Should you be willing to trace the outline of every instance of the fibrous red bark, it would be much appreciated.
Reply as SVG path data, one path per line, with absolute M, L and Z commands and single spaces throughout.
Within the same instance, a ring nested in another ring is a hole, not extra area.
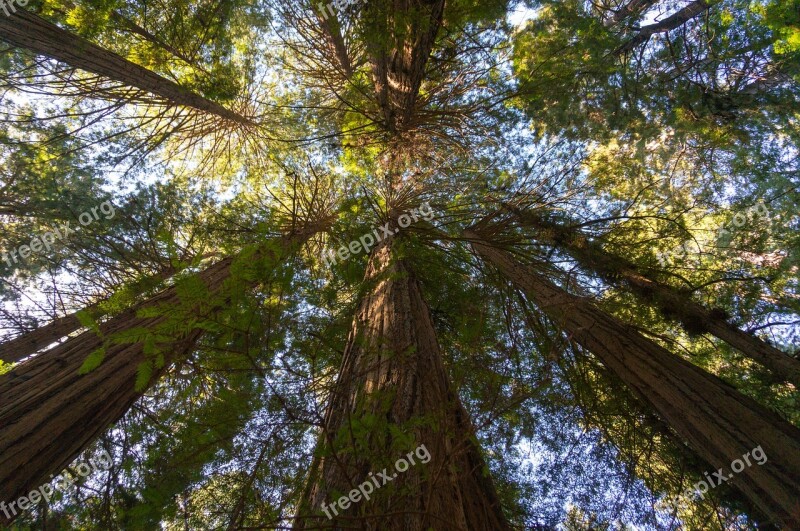
M 250 120 L 151 71 L 63 29 L 22 8 L 18 8 L 8 16 L 0 17 L 0 39 L 13 45 L 62 62 L 76 68 L 91 72 L 162 97 L 174 104 L 193 108 L 214 114 L 231 121 L 246 125 L 253 125 Z
M 491 245 L 477 233 L 466 231 L 465 235 L 479 254 L 526 294 L 529 299 L 575 341 L 594 355 L 636 395 L 651 406 L 654 410 L 695 452 L 712 466 L 730 472 L 732 462 L 760 446 L 769 460 L 762 465 L 752 465 L 731 476 L 730 483 L 775 522 L 792 529 L 800 528 L 800 516 L 797 512 L 797 494 L 800 490 L 800 430 L 719 379 L 651 341 L 618 319 L 601 310 L 588 299 L 570 294 L 516 260 L 510 253 Z
M 174 362 L 189 355 L 203 331 L 200 326 L 183 326 L 187 322 L 197 324 L 212 317 L 229 303 L 228 281 L 235 258 L 229 257 L 209 267 L 195 276 L 196 281 L 188 285 L 190 290 L 203 290 L 200 297 L 187 295 L 178 284 L 100 324 L 97 331 L 89 330 L 44 352 L 0 377 L 0 501 L 12 501 L 49 480 L 50 476 L 59 472 L 113 423 L 120 419 L 145 390 L 135 385 L 141 364 L 148 362 L 153 370 L 147 385 L 152 385 Z M 269 264 L 277 264 L 317 230 L 310 227 L 266 243 L 254 258 L 267 260 Z M 105 351 L 102 363 L 85 375 L 79 372 L 88 356 L 102 347 Z M 144 335 L 148 332 L 170 340 L 158 339 L 154 345 L 163 357 L 163 363 L 154 362 L 154 353 L 146 354 Z M 245 286 L 252 286 L 255 281 L 247 281 Z M 0 513 L 0 524 L 6 517 Z
M 81 323 L 75 312 L 55 319 L 47 324 L 0 344 L 0 359 L 6 363 L 17 362 L 45 347 L 82 328 Z M 84 309 L 90 315 L 96 310 L 96 305 L 92 305 Z
M 766 367 L 782 380 L 793 383 L 800 390 L 800 360 L 792 357 L 755 336 L 744 331 L 729 322 L 721 312 L 709 309 L 676 288 L 660 281 L 651 274 L 623 257 L 611 253 L 595 242 L 589 240 L 579 232 L 547 219 L 532 212 L 523 210 L 508 204 L 504 205 L 523 225 L 536 230 L 537 240 L 557 246 L 575 258 L 581 266 L 600 275 L 605 279 L 628 288 L 644 302 L 654 304 L 666 318 L 678 320 L 689 333 L 709 333 L 730 345 L 754 361 Z
M 77 331 L 84 327 L 79 316 L 81 312 L 88 317 L 95 320 L 105 316 L 105 312 L 101 307 L 101 301 L 83 308 L 80 312 L 71 313 L 58 318 L 40 327 L 0 344 L 0 360 L 7 362 L 17 362 Z M 149 284 L 153 281 L 164 280 L 175 274 L 177 270 L 171 266 L 167 266 L 145 283 Z
M 419 284 L 407 264 L 393 259 L 391 240 L 385 240 L 371 255 L 365 281 L 372 287 L 360 304 L 345 349 L 340 374 L 331 394 L 319 445 L 319 454 L 313 465 L 295 529 L 358 527 L 364 529 L 409 531 L 430 529 L 499 530 L 508 528 L 467 414 L 447 376 L 428 307 L 423 300 Z M 362 500 L 334 515 L 330 505 L 387 467 L 390 477 L 394 470 L 394 462 L 422 444 L 431 456 L 429 462 L 416 464 L 373 492 L 370 500 Z
M 394 132 L 402 131 L 412 126 L 413 117 L 416 113 L 420 88 L 425 74 L 425 69 L 442 22 L 445 0 L 390 0 L 387 7 L 376 3 L 376 9 L 368 12 L 368 23 L 374 24 L 375 38 L 370 40 L 370 60 L 375 91 L 387 130 Z

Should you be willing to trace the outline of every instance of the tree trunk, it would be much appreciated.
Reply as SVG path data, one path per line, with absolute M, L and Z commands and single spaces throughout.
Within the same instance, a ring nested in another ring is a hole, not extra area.
M 78 316 L 79 311 L 55 319 L 47 324 L 0 344 L 0 360 L 7 362 L 17 362 L 71 334 L 84 327 Z M 100 302 L 89 305 L 81 311 L 93 319 L 98 319 L 106 315 L 104 311 L 100 309 Z M 176 273 L 176 269 L 170 265 L 148 280 L 153 281 L 163 281 Z
M 732 346 L 754 361 L 766 367 L 783 380 L 792 383 L 800 390 L 800 360 L 792 357 L 755 336 L 741 330 L 727 321 L 724 312 L 708 309 L 691 299 L 689 295 L 672 286 L 663 283 L 628 260 L 604 250 L 601 245 L 589 240 L 581 233 L 546 219 L 532 212 L 527 212 L 508 204 L 503 206 L 511 211 L 521 223 L 537 231 L 537 240 L 549 243 L 569 253 L 583 268 L 595 272 L 610 282 L 624 285 L 644 301 L 655 305 L 665 318 L 676 320 L 690 333 L 709 333 Z
M 798 528 L 800 524 L 796 495 L 800 490 L 800 430 L 715 377 L 649 340 L 616 318 L 600 310 L 588 299 L 569 294 L 548 280 L 532 272 L 506 252 L 489 245 L 474 232 L 466 231 L 465 235 L 479 254 L 526 294 L 534 304 L 580 345 L 592 353 L 639 397 L 650 405 L 695 452 L 712 466 L 724 469 L 724 474 L 732 474 L 730 481 L 756 506 L 773 520 L 790 528 Z M 734 475 L 731 471 L 732 462 L 760 446 L 768 458 L 764 465 L 753 463 Z
M 629 2 L 624 5 L 614 13 L 612 17 L 606 21 L 605 26 L 613 26 L 630 17 L 637 16 L 650 7 L 658 2 L 660 0 L 629 0 Z
M 195 61 L 173 46 L 167 43 L 138 24 L 115 10 L 111 10 L 110 15 L 111 19 L 115 21 L 132 33 L 138 35 L 148 42 L 168 52 L 188 65 L 192 67 L 207 73 L 205 69 L 198 65 Z
M 91 329 L 39 355 L 0 378 L 0 501 L 12 501 L 49 480 L 50 476 L 59 472 L 113 423 L 120 419 L 144 391 L 143 387 L 151 384 L 176 361 L 188 355 L 203 332 L 198 326 L 187 328 L 185 322 L 202 322 L 228 304 L 226 282 L 230 275 L 233 258 L 229 257 L 206 269 L 195 277 L 207 290 L 208 296 L 187 298 L 186 289 L 174 286 L 99 325 L 99 334 Z M 137 374 L 142 364 L 154 358 L 146 353 L 142 330 L 176 338 L 158 346 L 164 363 L 151 364 L 152 373 L 146 385 L 136 386 Z M 256 258 L 264 257 L 276 264 L 313 233 L 310 229 L 271 241 Z M 105 355 L 101 364 L 87 374 L 78 374 L 88 355 L 105 347 Z M 150 316 L 140 316 L 142 310 L 149 310 Z M 124 335 L 131 339 L 123 343 Z
M 443 364 L 430 312 L 422 297 L 419 285 L 405 262 L 393 260 L 391 239 L 387 239 L 372 252 L 364 281 L 372 288 L 360 304 L 345 349 L 340 374 L 331 394 L 318 449 L 294 529 L 358 527 L 364 529 L 409 531 L 430 529 L 499 530 L 508 528 L 467 414 L 451 385 Z M 333 503 L 376 476 L 384 466 L 391 481 L 376 487 L 369 500 L 363 499 L 345 509 Z M 427 463 L 418 462 L 406 471 L 396 472 L 394 462 L 423 444 L 430 457 Z
M 346 79 L 350 79 L 353 74 L 353 69 L 348 50 L 341 31 L 342 28 L 335 14 L 330 16 L 327 12 L 323 13 L 317 12 L 317 18 L 327 41 L 328 46 L 332 60 L 331 63 L 337 65 Z
M 664 33 L 676 29 L 688 21 L 711 8 L 715 1 L 707 2 L 704 0 L 694 0 L 675 13 L 664 19 L 656 23 L 642 27 L 637 34 L 615 51 L 615 54 L 621 54 L 629 52 L 639 45 L 644 43 L 653 35 L 659 33 Z
M 231 121 L 246 125 L 253 125 L 250 120 L 167 79 L 116 54 L 102 48 L 49 22 L 19 7 L 13 11 L 10 16 L 0 16 L 0 39 L 18 47 L 25 48 L 35 53 L 108 78 L 162 97 L 174 104 L 190 107 L 206 112 L 214 114 Z
M 373 30 L 380 36 L 371 42 L 370 59 L 375 92 L 387 129 L 392 132 L 403 131 L 413 126 L 412 120 L 416 112 L 418 95 L 425 73 L 425 69 L 441 24 L 444 10 L 444 0 L 390 0 L 389 5 L 390 12 L 385 13 L 377 9 L 372 11 L 371 16 L 377 17 Z
M 76 312 L 55 319 L 47 324 L 0 344 L 0 359 L 6 363 L 17 362 L 83 327 Z M 93 304 L 82 310 L 94 318 L 98 318 L 103 315 L 98 313 L 98 304 Z

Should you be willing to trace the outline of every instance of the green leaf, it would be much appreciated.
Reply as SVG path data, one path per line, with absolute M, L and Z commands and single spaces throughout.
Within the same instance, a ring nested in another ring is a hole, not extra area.
M 101 348 L 91 353 L 84 361 L 81 367 L 79 368 L 78 373 L 83 375 L 87 374 L 95 369 L 103 362 L 105 355 L 105 348 Z
M 153 365 L 151 361 L 146 361 L 138 365 L 137 370 L 137 374 L 135 384 L 135 391 L 143 391 L 147 388 L 153 373 Z
M 100 336 L 100 331 L 98 323 L 90 313 L 84 310 L 81 310 L 75 313 L 76 317 L 82 326 L 88 328 L 92 330 Z

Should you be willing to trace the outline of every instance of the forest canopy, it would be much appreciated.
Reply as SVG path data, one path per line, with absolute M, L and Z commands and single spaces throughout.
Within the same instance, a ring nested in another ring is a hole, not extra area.
M 314 529 L 437 530 L 800 529 L 800 0 L 2 0 L 0 18 L 0 528 L 165 530 Z

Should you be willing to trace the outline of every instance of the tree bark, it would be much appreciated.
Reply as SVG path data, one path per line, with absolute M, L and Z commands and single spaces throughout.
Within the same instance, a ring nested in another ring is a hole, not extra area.
M 47 324 L 10 340 L 0 344 L 0 359 L 6 363 L 17 362 L 83 327 L 75 312 L 55 319 Z M 93 304 L 82 310 L 95 319 L 103 315 L 97 313 L 98 304 Z
M 659 1 L 660 0 L 630 0 L 628 2 L 615 12 L 611 18 L 606 21 L 605 26 L 613 26 L 630 17 L 638 15 Z
M 178 49 L 159 38 L 146 29 L 139 25 L 134 21 L 128 18 L 116 10 L 110 12 L 111 19 L 115 21 L 132 33 L 138 35 L 148 42 L 163 49 L 190 66 L 207 73 L 205 69 L 200 66 L 193 60 Z
M 9 16 L 0 17 L 0 39 L 18 47 L 25 48 L 35 53 L 108 78 L 162 97 L 174 104 L 195 108 L 243 125 L 254 125 L 250 120 L 153 72 L 65 30 L 19 7 Z
M 702 13 L 710 9 L 715 2 L 713 1 L 707 2 L 704 0 L 695 0 L 678 11 L 663 20 L 653 24 L 642 27 L 638 33 L 615 51 L 617 55 L 629 52 L 641 44 L 645 43 L 652 35 L 659 33 L 664 33 L 676 29 L 688 21 Z
M 431 529 L 498 530 L 509 529 L 474 435 L 474 429 L 446 374 L 429 310 L 422 297 L 420 286 L 407 265 L 392 258 L 391 240 L 387 239 L 372 252 L 365 277 L 370 290 L 360 304 L 345 349 L 341 369 L 327 408 L 317 454 L 294 529 L 358 527 L 364 529 L 409 531 Z M 334 515 L 330 505 L 379 472 L 385 466 L 389 477 L 395 471 L 394 462 L 424 444 L 430 456 L 429 462 L 416 464 L 373 492 L 370 500 L 363 499 Z M 327 509 L 330 519 L 319 512 Z
M 45 325 L 0 344 L 0 360 L 7 362 L 17 362 L 75 332 L 83 327 L 77 312 L 57 318 Z M 106 316 L 105 312 L 100 309 L 100 301 L 86 307 L 82 311 L 92 318 L 96 319 Z M 176 273 L 176 269 L 170 266 L 165 268 L 162 272 L 155 275 L 152 280 L 164 280 Z
M 665 318 L 678 321 L 690 333 L 709 333 L 743 353 L 747 357 L 769 369 L 784 381 L 791 382 L 800 390 L 800 361 L 751 334 L 741 330 L 727 321 L 724 312 L 705 308 L 702 304 L 693 301 L 689 295 L 672 286 L 659 281 L 650 273 L 643 271 L 629 260 L 604 250 L 601 245 L 590 241 L 581 233 L 533 213 L 525 211 L 505 203 L 505 208 L 511 211 L 520 223 L 537 231 L 537 240 L 551 244 L 567 252 L 585 269 L 595 272 L 611 283 L 624 285 L 645 302 L 655 305 Z
M 348 50 L 341 31 L 341 25 L 335 15 L 329 15 L 327 12 L 323 13 L 317 12 L 317 18 L 324 34 L 333 59 L 332 63 L 337 64 L 346 79 L 350 79 L 353 74 L 353 69 Z
M 543 277 L 534 273 L 506 252 L 490 245 L 475 232 L 466 231 L 465 236 L 470 239 L 476 252 L 525 293 L 528 298 L 575 341 L 593 354 L 633 392 L 652 407 L 693 450 L 713 467 L 723 468 L 725 474 L 732 474 L 730 482 L 767 516 L 789 528 L 800 528 L 797 495 L 800 490 L 800 430 L 712 375 L 649 340 L 616 318 L 600 310 L 588 299 L 570 294 Z M 735 474 L 731 473 L 732 462 L 760 446 L 768 458 L 762 466 L 754 463 Z
M 383 33 L 371 44 L 370 59 L 375 90 L 387 129 L 392 132 L 401 132 L 412 127 L 412 121 L 416 110 L 418 97 L 426 66 L 442 22 L 445 0 L 390 0 L 390 12 L 384 13 L 373 11 L 372 16 L 378 17 L 374 31 Z
M 188 356 L 203 331 L 198 327 L 192 327 L 183 332 L 174 332 L 184 320 L 199 321 L 211 317 L 229 303 L 225 285 L 230 276 L 233 258 L 229 256 L 195 276 L 208 291 L 209 297 L 201 301 L 187 300 L 184 291 L 174 286 L 99 325 L 99 333 L 89 330 L 47 351 L 0 377 L 0 501 L 12 501 L 49 480 L 50 476 L 59 472 L 113 423 L 120 419 L 144 391 L 135 385 L 140 364 L 149 360 L 139 331 L 147 330 L 162 335 L 177 335 L 172 340 L 159 345 L 165 363 L 154 367 L 148 385 L 152 384 L 176 361 Z M 264 257 L 275 265 L 316 230 L 308 229 L 270 241 L 256 257 Z M 105 347 L 105 355 L 101 364 L 86 375 L 78 373 L 89 354 Z M 157 316 L 141 316 L 141 310 L 152 310 L 161 309 Z M 128 334 L 138 338 L 123 342 L 121 336 Z M 187 308 L 177 315 L 174 308 Z M 0 513 L 0 524 L 5 516 Z

